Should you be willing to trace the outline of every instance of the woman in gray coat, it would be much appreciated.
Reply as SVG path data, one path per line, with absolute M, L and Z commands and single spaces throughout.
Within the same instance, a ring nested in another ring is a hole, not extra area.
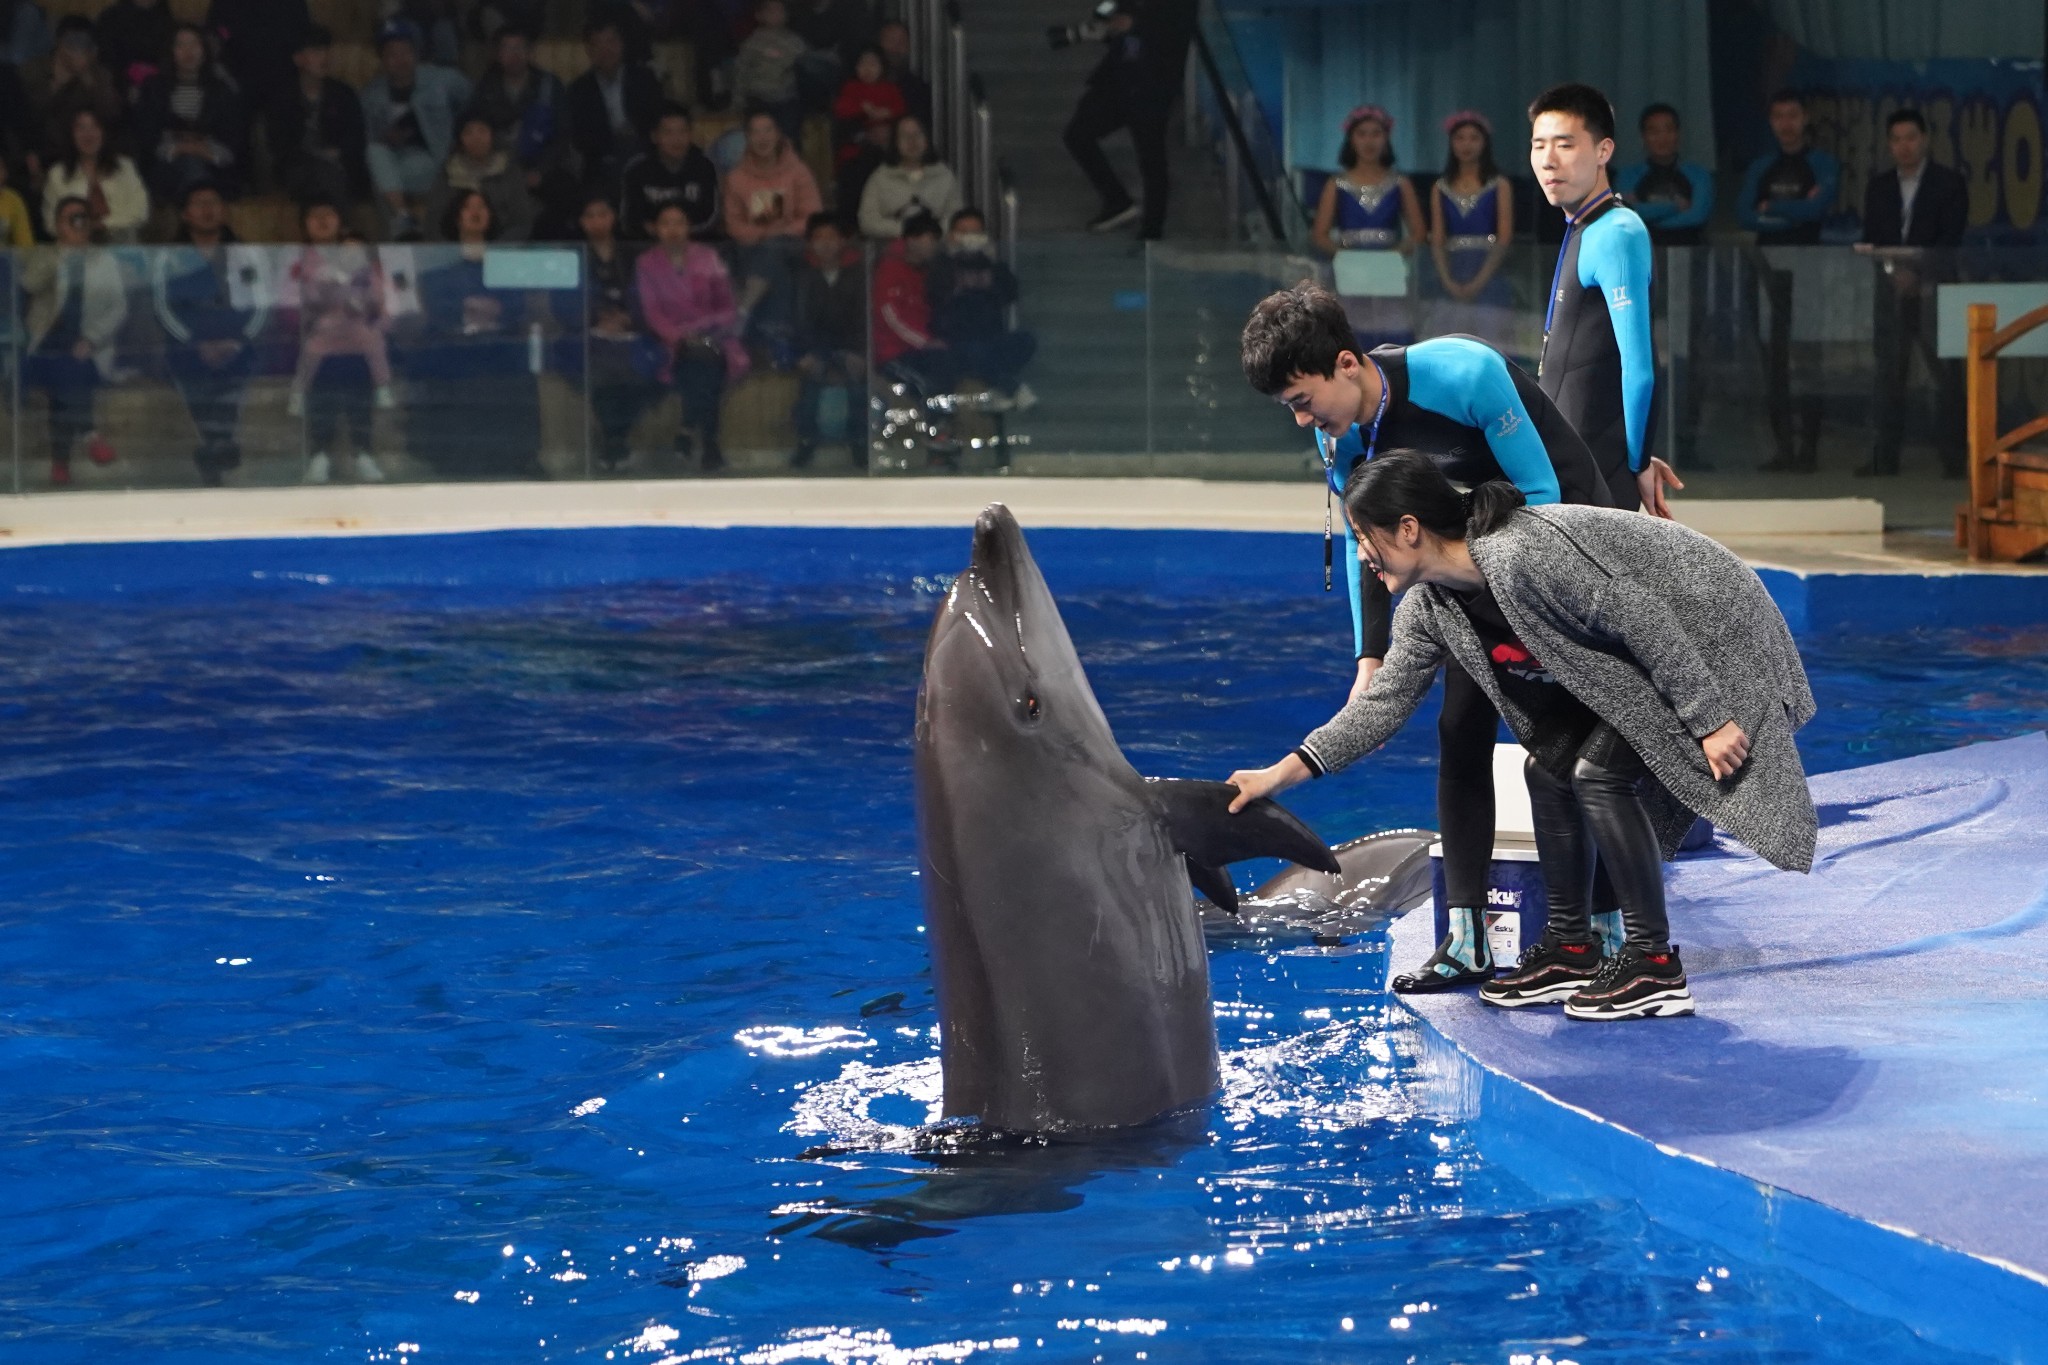
M 1661 870 L 1698 813 L 1782 869 L 1806 871 L 1812 862 L 1818 822 L 1792 735 L 1815 711 L 1802 665 L 1785 621 L 1754 572 L 1723 547 L 1678 523 L 1610 509 L 1579 506 L 1526 507 L 1514 486 L 1496 482 L 1462 495 L 1425 456 L 1392 451 L 1359 466 L 1344 496 L 1363 562 L 1403 599 L 1395 617 L 1392 648 L 1368 689 L 1275 766 L 1233 774 L 1239 805 L 1346 766 L 1384 743 L 1421 704 L 1441 663 L 1453 658 L 1479 682 L 1529 753 L 1527 773 L 1550 909 L 1549 928 L 1516 970 L 1494 981 L 1479 925 L 1460 926 L 1423 972 L 1445 987 L 1486 980 L 1482 1000 L 1509 1007 L 1561 1002 L 1574 1018 L 1611 1019 L 1692 1013 L 1693 1004 L 1677 953 L 1668 942 Z M 1622 951 L 1602 962 L 1588 912 L 1595 849 L 1615 882 L 1628 939 Z

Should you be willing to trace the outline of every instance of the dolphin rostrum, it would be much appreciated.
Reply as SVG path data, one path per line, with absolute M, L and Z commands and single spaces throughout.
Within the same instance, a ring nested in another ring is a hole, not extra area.
M 1267 799 L 1229 816 L 1235 789 L 1221 782 L 1145 781 L 1124 758 L 1091 689 L 1054 600 L 1010 511 L 996 503 L 976 521 L 971 562 L 949 591 L 929 635 L 916 726 L 916 767 L 926 919 L 940 1019 L 944 1114 L 977 1117 L 986 1127 L 1025 1132 L 1136 1125 L 1207 1099 L 1218 1086 L 1219 1069 L 1206 954 L 1189 882 L 1230 909 L 1236 903 L 1224 864 L 1269 855 L 1336 872 L 1330 849 L 1291 814 Z

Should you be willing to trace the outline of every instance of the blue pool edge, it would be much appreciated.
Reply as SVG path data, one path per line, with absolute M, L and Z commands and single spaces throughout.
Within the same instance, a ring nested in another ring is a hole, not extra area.
M 1899 1321 L 1932 1343 L 2020 1365 L 2048 1362 L 2048 1280 L 2019 1266 L 1965 1252 L 1906 1229 L 1879 1224 L 1645 1137 L 1484 1063 L 1401 997 L 1394 997 L 1419 1027 L 1435 1070 L 1462 1091 L 1464 1116 L 1483 1155 L 1547 1198 L 1596 1200 L 1627 1197 L 1665 1227 L 1710 1242 L 1740 1259 L 1789 1269 L 1859 1311 Z M 1430 919 L 1434 912 L 1426 905 L 1403 920 Z

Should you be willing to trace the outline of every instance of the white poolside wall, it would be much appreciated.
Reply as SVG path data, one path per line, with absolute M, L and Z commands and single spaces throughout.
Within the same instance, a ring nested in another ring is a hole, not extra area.
M 0 495 L 0 545 L 423 533 L 553 527 L 786 525 L 828 527 L 966 526 L 989 502 L 1006 502 L 1026 526 L 1322 532 L 1326 502 L 1318 483 L 1213 482 L 1168 478 L 919 477 L 430 484 Z M 1883 530 L 1883 505 L 1873 499 L 1699 500 L 1673 503 L 1682 521 L 1716 538 L 1878 536 Z

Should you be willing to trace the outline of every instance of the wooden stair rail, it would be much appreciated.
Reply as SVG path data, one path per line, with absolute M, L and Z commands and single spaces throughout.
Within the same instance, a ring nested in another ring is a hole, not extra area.
M 2048 322 L 2048 304 L 2031 310 L 2000 330 L 1995 304 L 1973 302 L 1967 309 L 1968 342 L 1966 356 L 1969 501 L 1957 513 L 1957 542 L 1972 560 L 2018 561 L 2048 551 L 2048 458 L 2021 453 L 2018 447 L 2048 432 L 2048 415 L 2032 420 L 2001 436 L 1998 432 L 1998 357 L 2016 340 Z

